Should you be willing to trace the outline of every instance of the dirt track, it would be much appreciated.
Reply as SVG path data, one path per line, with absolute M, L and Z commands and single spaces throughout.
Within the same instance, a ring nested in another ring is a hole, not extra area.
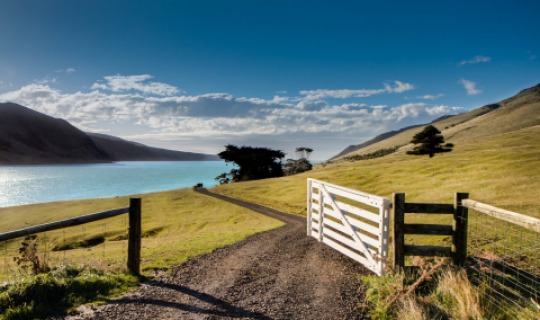
M 359 312 L 355 309 L 363 295 L 357 291 L 360 286 L 359 275 L 368 272 L 362 266 L 306 235 L 304 219 L 283 213 L 261 206 L 214 194 L 203 189 L 204 194 L 222 199 L 286 222 L 284 227 L 252 236 L 238 243 L 192 260 L 174 269 L 171 276 L 157 278 L 144 284 L 135 292 L 114 300 L 107 304 L 68 319 L 276 319 L 360 319 Z

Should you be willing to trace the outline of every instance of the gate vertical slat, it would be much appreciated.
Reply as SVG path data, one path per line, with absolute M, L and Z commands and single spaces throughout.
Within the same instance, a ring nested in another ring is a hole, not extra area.
M 379 242 L 381 245 L 379 256 L 379 269 L 383 274 L 386 269 L 389 245 L 389 232 L 390 214 L 389 210 L 390 206 L 390 201 L 387 199 L 383 199 L 383 206 L 379 208 L 379 214 L 381 218 L 379 226 Z
M 312 194 L 313 189 L 312 185 L 312 181 L 308 179 L 307 182 L 307 191 L 308 189 L 307 196 L 307 211 L 308 209 L 307 216 L 307 235 L 310 236 L 312 235 L 312 219 L 313 211 L 312 205 L 313 201 Z
M 324 196 L 320 188 L 318 190 L 319 200 L 318 198 L 319 204 L 319 209 L 318 207 L 319 213 L 319 219 L 318 224 L 319 222 L 318 228 L 319 226 L 318 235 L 318 239 L 321 243 L 323 240 L 323 232 L 324 224 L 323 226 L 324 214 Z

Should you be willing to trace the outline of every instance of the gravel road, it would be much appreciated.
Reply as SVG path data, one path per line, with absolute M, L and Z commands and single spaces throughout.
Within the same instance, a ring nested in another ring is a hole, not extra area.
M 293 319 L 361 319 L 359 312 L 356 308 L 362 296 L 359 275 L 369 273 L 361 265 L 307 236 L 305 219 L 261 206 L 201 190 L 201 193 L 228 201 L 285 222 L 283 227 L 251 236 L 240 242 L 191 260 L 175 268 L 170 275 L 158 277 L 141 285 L 139 289 L 99 307 L 88 308 L 78 315 L 67 317 L 72 320 L 81 319 Z

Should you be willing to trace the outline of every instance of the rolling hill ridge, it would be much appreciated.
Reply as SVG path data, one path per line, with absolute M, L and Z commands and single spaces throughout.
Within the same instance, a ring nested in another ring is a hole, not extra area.
M 462 114 L 442 117 L 430 123 L 441 131 L 446 141 L 454 144 L 499 134 L 511 132 L 540 125 L 540 84 L 521 91 L 514 96 L 503 100 L 497 103 L 490 104 Z M 409 127 L 379 135 L 373 139 L 358 145 L 349 146 L 330 160 L 336 160 L 347 156 L 368 154 L 383 149 L 399 147 L 398 152 L 405 152 L 414 146 L 409 143 L 415 134 L 423 129 L 428 124 Z

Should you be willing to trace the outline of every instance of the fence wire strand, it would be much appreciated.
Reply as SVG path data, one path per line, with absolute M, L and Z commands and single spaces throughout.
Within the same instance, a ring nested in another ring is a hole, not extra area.
M 114 271 L 125 270 L 125 263 L 127 259 L 127 236 L 128 230 L 126 214 L 121 216 L 93 222 L 87 224 L 34 234 L 36 240 L 29 240 L 25 237 L 20 237 L 12 240 L 0 242 L 0 250 L 2 265 L 0 272 L 0 284 L 18 281 L 33 275 L 32 263 L 28 261 L 17 263 L 17 259 L 25 257 L 22 252 L 23 242 L 35 243 L 36 247 L 35 255 L 41 265 L 46 265 L 49 269 L 53 269 L 68 265 L 85 266 Z M 26 257 L 32 256 L 32 254 L 27 254 Z M 30 267 L 23 268 L 24 264 Z
M 496 309 L 510 319 L 518 318 L 519 314 L 515 313 L 522 307 L 532 307 L 533 301 L 540 302 L 540 233 L 497 219 L 469 208 L 468 227 L 469 231 L 468 252 L 468 269 L 471 280 L 485 290 L 485 296 Z

